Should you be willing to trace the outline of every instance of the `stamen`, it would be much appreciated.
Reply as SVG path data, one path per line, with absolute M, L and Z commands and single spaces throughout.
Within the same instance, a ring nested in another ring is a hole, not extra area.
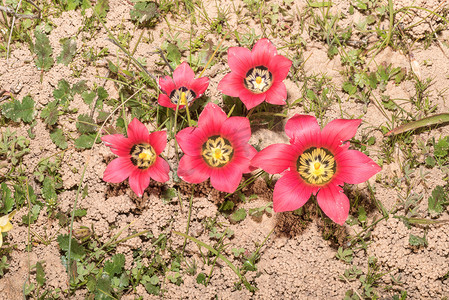
M 186 93 L 184 92 L 181 93 L 180 101 L 180 105 L 186 105 L 187 103 L 186 97 Z
M 231 143 L 226 139 L 218 135 L 216 136 L 209 137 L 207 141 L 203 144 L 202 149 L 202 156 L 205 161 L 209 166 L 214 167 L 223 167 L 230 162 L 234 154 L 234 150 Z
M 255 80 L 257 84 L 260 84 L 262 82 L 262 78 L 259 76 L 255 78 L 257 79 Z
M 141 144 L 137 144 L 132 146 L 130 153 L 131 158 L 130 156 L 131 161 L 134 165 L 140 169 L 146 169 L 153 165 L 155 162 L 157 158 L 156 152 L 152 146 L 148 144 L 143 143 Z
M 303 152 L 299 158 L 297 162 L 297 169 L 299 174 L 308 184 L 321 186 L 331 181 L 335 173 L 337 168 L 334 156 L 330 151 L 324 148 L 319 148 L 311 147 Z

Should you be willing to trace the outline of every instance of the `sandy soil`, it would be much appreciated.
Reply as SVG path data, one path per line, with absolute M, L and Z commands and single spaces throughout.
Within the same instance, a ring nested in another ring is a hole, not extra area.
M 373 227 L 365 248 L 353 247 L 354 257 L 350 265 L 336 258 L 338 246 L 346 247 L 349 239 L 363 229 L 359 226 L 344 225 L 341 229 L 316 215 L 316 205 L 310 201 L 305 209 L 311 213 L 309 218 L 291 213 L 265 214 L 257 219 L 249 217 L 235 225 L 217 209 L 225 194 L 214 191 L 206 182 L 198 186 L 194 199 L 190 231 L 191 235 L 209 244 L 215 243 L 205 226 L 205 219 L 214 218 L 225 228 L 231 229 L 234 233 L 224 254 L 240 267 L 242 262 L 232 255 L 231 248 L 243 248 L 249 253 L 254 251 L 275 226 L 275 231 L 262 248 L 256 272 L 247 272 L 247 279 L 259 289 L 256 293 L 235 289 L 234 284 L 239 278 L 220 260 L 207 287 L 196 282 L 196 277 L 183 273 L 180 287 L 165 279 L 163 286 L 165 299 L 324 299 L 343 299 L 347 290 L 363 290 L 360 280 L 346 281 L 341 278 L 345 270 L 354 266 L 368 273 L 368 257 L 375 257 L 380 270 L 386 274 L 379 279 L 376 291 L 385 300 L 405 289 L 409 299 L 440 299 L 449 297 L 448 279 L 442 279 L 449 270 L 449 225 L 413 226 L 408 229 L 400 219 L 391 216 Z M 84 165 L 88 163 L 83 185 L 88 186 L 88 196 L 78 201 L 78 207 L 87 210 L 87 216 L 75 219 L 74 228 L 82 226 L 93 227 L 100 241 L 105 242 L 128 225 L 122 236 L 146 230 L 156 237 L 160 234 L 167 234 L 172 249 L 181 248 L 184 240 L 171 230 L 184 232 L 186 228 L 190 187 L 171 181 L 164 185 L 151 182 L 142 199 L 135 196 L 126 183 L 114 185 L 101 181 L 107 164 L 114 156 L 106 146 L 99 144 L 92 150 L 81 151 L 69 146 L 74 143 L 70 140 L 62 168 L 63 192 L 58 195 L 58 210 L 64 213 L 71 212 Z M 82 13 L 77 9 L 49 19 L 53 27 L 49 35 L 54 58 L 61 52 L 60 38 L 76 36 L 78 54 L 68 67 L 58 63 L 42 76 L 33 63 L 34 55 L 25 44 L 13 43 L 8 65 L 4 56 L 0 60 L 0 87 L 9 91 L 20 84 L 23 88 L 13 96 L 18 99 L 31 94 L 38 112 L 51 100 L 59 80 L 65 78 L 71 85 L 85 79 L 89 87 L 103 85 L 107 67 L 107 60 L 124 62 L 125 55 L 106 39 L 108 33 L 99 25 L 93 40 L 83 32 L 77 34 L 84 25 Z M 8 233 L 5 242 L 15 246 L 8 259 L 10 267 L 0 281 L 1 299 L 22 299 L 22 287 L 29 275 L 29 267 L 39 261 L 45 264 L 47 289 L 68 289 L 68 278 L 61 261 L 62 256 L 55 236 L 68 232 L 42 210 L 36 223 L 31 224 L 33 248 L 27 253 L 28 227 L 20 223 L 27 210 L 25 206 L 13 218 L 14 229 Z M 148 69 L 160 75 L 164 67 L 155 63 L 161 60 L 155 52 L 169 33 L 179 33 L 179 38 L 189 40 L 184 17 L 168 15 L 152 29 L 136 28 L 129 15 L 132 4 L 126 1 L 112 0 L 105 24 L 115 34 L 126 31 L 131 34 L 130 49 L 134 47 L 142 30 L 149 31 L 153 42 L 140 42 L 134 56 L 146 58 Z M 446 43 L 442 48 L 435 40 L 427 47 L 421 42 L 406 41 L 420 66 L 421 77 L 434 79 L 429 91 L 431 103 L 437 106 L 435 113 L 447 112 L 449 77 L 449 31 L 447 27 L 438 35 L 438 41 Z M 285 47 L 279 52 L 290 58 L 300 53 L 304 59 L 300 67 L 303 76 L 326 75 L 337 88 L 345 81 L 343 65 L 339 54 L 329 60 L 325 43 L 312 38 L 306 29 L 301 35 L 305 45 L 299 49 Z M 383 136 L 377 128 L 385 124 L 386 119 L 372 103 L 367 105 L 348 96 L 338 88 L 334 92 L 342 99 L 341 103 L 333 103 L 325 110 L 323 125 L 334 118 L 364 116 L 356 139 L 370 131 L 377 141 L 370 149 L 370 157 L 379 160 Z M 401 165 L 403 154 L 395 149 L 395 161 L 384 165 L 380 175 L 370 180 L 376 199 L 397 216 L 403 216 L 406 212 L 399 204 L 399 198 L 406 190 L 405 181 L 392 189 L 389 183 L 395 178 L 404 178 Z M 31 152 L 24 157 L 24 166 L 32 171 L 42 158 L 52 156 L 60 151 L 50 140 L 50 130 L 36 114 L 35 138 L 30 141 Z M 424 195 L 418 211 L 420 217 L 428 217 L 426 200 L 436 185 L 445 185 L 444 172 L 435 168 L 421 181 L 418 168 L 412 172 L 413 192 Z M 263 148 L 274 143 L 289 142 L 283 131 L 284 121 L 271 130 L 263 126 L 254 127 L 250 143 Z M 249 209 L 263 206 L 272 201 L 271 188 L 260 178 L 243 192 L 247 195 L 255 194 L 258 198 L 244 203 L 236 200 L 237 208 Z M 370 68 L 376 69 L 378 64 L 391 64 L 411 72 L 409 57 L 401 50 L 388 47 L 376 55 Z M 203 73 L 212 80 L 205 95 L 213 100 L 222 100 L 216 86 L 228 71 L 226 51 L 218 55 L 224 58 Z M 409 103 L 399 99 L 410 99 L 416 93 L 412 81 L 406 80 L 399 84 L 389 81 L 385 93 L 402 104 L 405 110 L 414 111 Z M 155 249 L 150 240 L 139 237 L 122 242 L 112 254 L 123 253 L 126 258 L 125 269 L 134 267 L 133 254 L 134 249 Z M 279 21 L 279 26 L 289 26 L 291 34 L 300 31 L 299 14 L 306 9 L 306 1 L 296 0 L 289 7 L 291 16 Z M 365 199 L 369 222 L 382 217 L 370 199 L 367 183 L 347 188 L 350 195 L 359 194 Z M 245 24 L 239 24 L 235 14 L 230 14 L 229 29 L 262 34 L 261 26 L 249 17 Z M 413 5 L 435 10 L 440 5 L 448 5 L 446 1 L 430 0 L 394 0 L 395 8 Z M 186 248 L 187 261 L 196 260 L 199 272 L 209 273 L 211 266 L 203 263 L 197 246 L 190 241 Z M 290 75 L 286 81 L 289 103 L 302 97 L 302 82 Z M 90 46 L 98 52 L 107 46 L 109 53 L 106 57 L 89 64 L 78 55 Z M 171 186 L 180 186 L 182 193 L 182 208 L 176 200 L 167 203 L 161 199 L 162 192 Z M 449 134 L 448 126 L 412 136 L 414 148 L 418 139 L 425 141 Z M 412 28 L 413 38 L 418 39 L 438 25 L 434 17 Z M 413 16 L 397 14 L 397 18 L 406 26 L 420 21 L 428 14 L 420 9 Z M 153 299 L 159 296 L 150 295 L 140 284 L 134 292 L 123 295 L 123 299 Z M 62 115 L 58 126 L 76 135 L 74 115 Z M 76 94 L 69 107 L 78 109 L 77 114 L 90 113 L 90 108 Z M 220 9 L 243 8 L 242 16 L 249 13 L 242 1 L 219 1 Z M 409 244 L 409 234 L 422 236 L 426 233 L 428 247 L 414 247 Z M 338 1 L 331 11 L 348 14 L 349 1 Z M 118 98 L 117 86 L 111 81 L 106 81 L 105 88 L 111 98 Z M 211 19 L 218 15 L 217 3 L 212 1 L 205 7 Z M 288 111 L 289 117 L 297 113 L 307 113 L 307 107 L 300 103 Z M 26 137 L 27 127 L 19 123 L 7 126 Z M 347 15 L 344 23 L 356 22 L 364 16 L 356 10 L 353 15 Z M 269 37 L 280 49 L 289 39 Z M 174 151 L 168 146 L 164 154 L 170 162 L 174 163 Z M 220 35 L 208 33 L 205 37 L 217 45 Z M 236 39 L 230 38 L 224 42 L 223 47 L 237 46 Z M 78 78 L 73 77 L 75 65 L 84 66 Z M 75 299 L 85 298 L 87 290 L 75 292 Z M 48 244 L 41 243 L 35 235 L 50 237 Z M 199 28 L 208 27 L 202 19 L 197 18 Z M 39 189 L 30 172 L 30 183 Z M 444 212 L 440 219 L 449 219 L 448 213 Z M 153 106 L 157 99 L 147 99 Z M 328 231 L 336 233 L 327 239 Z M 31 282 L 36 279 L 32 270 Z M 358 212 L 350 211 L 355 218 Z

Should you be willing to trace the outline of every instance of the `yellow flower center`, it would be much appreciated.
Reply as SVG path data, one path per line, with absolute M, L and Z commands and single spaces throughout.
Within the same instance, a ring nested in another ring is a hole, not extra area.
M 205 161 L 209 166 L 214 167 L 223 167 L 230 162 L 233 156 L 234 152 L 233 148 L 230 142 L 226 139 L 220 136 L 212 136 L 203 144 L 202 149 L 202 156 Z
M 260 65 L 262 66 L 257 66 L 249 70 L 246 74 L 244 81 L 244 86 L 250 91 L 255 94 L 263 93 L 269 90 L 273 83 L 273 74 L 269 71 L 267 67 Z
M 180 105 L 186 105 L 187 103 L 186 93 L 184 92 L 181 93 L 180 101 Z
M 157 157 L 156 153 L 154 149 L 151 145 L 144 143 L 140 144 L 137 144 L 132 146 L 130 153 L 131 158 L 131 162 L 137 167 L 140 169 L 146 169 L 153 165 L 156 161 Z
M 336 163 L 333 154 L 328 150 L 324 148 L 317 148 L 313 147 L 304 151 L 302 155 L 298 158 L 297 165 L 298 172 L 303 179 L 308 183 L 312 185 L 323 185 L 329 182 L 332 178 L 336 172 Z
M 176 105 L 177 105 L 179 101 L 179 105 L 186 105 L 191 102 L 197 97 L 196 93 L 192 90 L 183 86 L 179 88 L 174 90 L 170 93 L 169 98 L 170 98 L 172 103 Z

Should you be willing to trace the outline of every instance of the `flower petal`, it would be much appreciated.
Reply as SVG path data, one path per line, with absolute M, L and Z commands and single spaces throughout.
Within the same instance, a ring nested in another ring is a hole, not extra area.
M 320 127 L 315 117 L 307 115 L 301 115 L 297 114 L 290 118 L 287 122 L 285 128 L 286 135 L 291 138 L 291 143 L 306 145 L 315 146 L 314 144 L 319 143 L 319 138 L 321 134 Z
M 219 134 L 221 132 L 221 128 L 224 122 L 227 118 L 227 116 L 223 110 L 217 105 L 213 103 L 208 103 L 201 113 L 198 120 L 198 127 L 202 128 L 204 134 L 210 136 L 215 134 Z
M 201 156 L 194 156 L 184 155 L 180 160 L 177 175 L 183 180 L 190 183 L 199 183 L 203 182 L 209 178 L 211 173 L 211 168 L 206 164 Z
M 222 168 L 216 168 L 212 169 L 210 177 L 211 185 L 217 190 L 229 193 L 233 193 L 238 187 L 242 177 L 242 171 L 238 168 L 232 167 L 232 164 Z
M 248 119 L 244 117 L 239 117 L 231 117 L 225 120 L 222 126 L 221 133 L 233 142 L 234 146 L 245 144 L 250 140 L 251 134 L 250 123 Z
M 232 71 L 239 75 L 243 77 L 245 77 L 247 72 L 253 67 L 252 62 L 251 56 L 251 52 L 249 49 L 242 47 L 230 47 L 228 50 L 228 64 Z
M 176 86 L 177 87 L 186 86 L 186 87 L 191 85 L 191 81 L 193 80 L 195 75 L 193 71 L 187 62 L 183 62 L 174 70 L 173 75 L 173 80 Z
M 249 158 L 250 163 L 248 166 L 248 168 L 242 170 L 243 173 L 249 173 L 259 168 L 254 166 L 251 163 L 251 162 L 254 157 L 258 152 L 252 145 L 247 145 L 249 146 L 247 150 L 248 156 L 248 160 Z
M 263 102 L 266 98 L 266 93 L 256 94 L 254 94 L 245 88 L 242 90 L 240 90 L 239 98 L 245 105 L 248 110 L 258 105 Z
M 162 91 L 163 91 L 168 95 L 170 95 L 171 92 L 176 89 L 175 83 L 174 83 L 172 78 L 168 76 L 164 76 L 166 77 L 160 77 L 159 80 L 159 85 Z
M 140 122 L 137 118 L 135 118 L 129 123 L 127 132 L 128 134 L 129 142 L 132 144 L 136 144 L 144 142 L 148 142 L 149 137 L 149 133 L 148 130 L 144 124 Z
M 273 78 L 275 82 L 283 81 L 287 76 L 291 67 L 292 63 L 293 62 L 289 59 L 281 55 L 276 55 L 276 56 L 272 58 L 269 65 L 269 69 L 272 74 L 273 74 Z
M 218 86 L 218 90 L 219 90 L 224 94 L 233 97 L 239 97 L 239 95 L 241 91 L 246 89 L 244 86 L 243 81 L 244 83 L 244 78 L 238 75 L 234 72 L 233 72 L 226 74 L 223 79 L 219 82 Z
M 349 120 L 341 119 L 337 119 L 330 122 L 323 128 L 321 136 L 322 136 L 322 143 L 329 147 L 339 145 L 343 142 L 348 140 L 355 136 L 357 129 L 361 122 L 361 119 Z
M 107 135 L 102 137 L 101 139 L 105 144 L 106 146 L 110 147 L 111 151 L 115 154 L 119 156 L 124 156 L 129 155 L 132 145 L 128 139 L 126 138 L 121 134 L 115 134 L 111 135 Z
M 148 186 L 150 181 L 150 175 L 147 168 L 147 170 L 141 170 L 136 168 L 131 174 L 129 178 L 129 183 L 132 190 L 141 198 L 145 190 Z
M 158 101 L 159 105 L 170 108 L 175 109 L 176 109 L 176 105 L 170 101 L 172 100 L 166 95 L 161 93 L 160 95 L 159 93 Z M 180 107 L 181 109 L 181 104 Z
M 191 84 L 190 89 L 192 89 L 195 93 L 197 98 L 201 97 L 202 95 L 206 90 L 209 84 L 209 78 L 207 77 L 202 77 L 197 79 L 196 80 L 195 78 Z
M 192 156 L 197 156 L 201 155 L 202 140 L 201 137 L 203 135 L 198 133 L 203 130 L 200 129 L 202 128 L 188 127 L 183 129 L 176 134 L 176 139 L 182 151 L 186 154 Z
M 336 185 L 332 184 L 328 184 L 328 185 L 320 189 L 317 195 L 317 200 L 318 204 L 325 214 L 333 221 L 338 224 L 343 225 L 348 217 L 350 205 L 349 200 L 343 192 L 342 188 Z
M 266 102 L 277 105 L 282 105 L 286 104 L 287 95 L 287 91 L 285 85 L 282 81 L 278 82 L 274 82 L 272 86 L 270 88 L 266 93 Z
M 274 189 L 273 196 L 273 208 L 275 212 L 293 211 L 303 206 L 308 200 L 312 194 L 313 190 L 311 186 L 306 185 L 302 180 L 299 175 L 296 171 L 287 171 L 284 176 L 279 179 L 276 184 Z
M 1 236 L 1 232 L 6 232 L 11 230 L 12 228 L 13 230 L 13 225 L 8 221 L 5 225 L 1 227 L 0 234 Z
M 169 176 L 168 174 L 170 169 L 168 163 L 162 158 L 158 156 L 155 162 L 147 171 L 150 177 L 156 181 L 164 183 L 165 182 L 169 180 Z
M 273 57 L 277 55 L 277 51 L 276 48 L 268 39 L 264 38 L 265 39 L 260 39 L 254 46 L 252 50 L 252 65 L 255 66 L 262 66 L 260 65 L 267 67 L 270 65 L 270 61 L 274 58 Z
M 255 167 L 258 167 L 271 174 L 275 174 L 280 173 L 292 166 L 292 165 L 297 157 L 297 153 L 294 151 L 292 146 L 287 144 L 274 144 L 265 148 L 256 154 L 252 160 L 251 165 Z
M 361 152 L 356 150 L 346 150 L 337 155 L 335 158 L 337 165 L 337 170 L 336 179 L 351 184 L 358 184 L 366 181 L 381 170 L 381 167 L 377 164 L 370 158 Z
M 123 181 L 130 176 L 131 173 L 137 168 L 132 163 L 129 157 L 118 157 L 110 162 L 104 172 L 103 179 L 104 181 L 112 183 L 119 183 Z
M 166 146 L 167 142 L 167 133 L 164 131 L 156 131 L 150 134 L 149 135 L 149 142 L 150 144 L 154 149 L 156 153 L 156 155 L 160 155 L 164 150 Z

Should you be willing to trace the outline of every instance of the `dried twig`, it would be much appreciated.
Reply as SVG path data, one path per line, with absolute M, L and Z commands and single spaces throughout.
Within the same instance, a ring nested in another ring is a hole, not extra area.
M 20 14 L 16 13 L 12 8 L 3 6 L 0 6 L 0 11 L 3 11 L 11 15 L 17 19 L 39 19 L 40 17 L 40 12 L 37 14 L 32 15 Z

